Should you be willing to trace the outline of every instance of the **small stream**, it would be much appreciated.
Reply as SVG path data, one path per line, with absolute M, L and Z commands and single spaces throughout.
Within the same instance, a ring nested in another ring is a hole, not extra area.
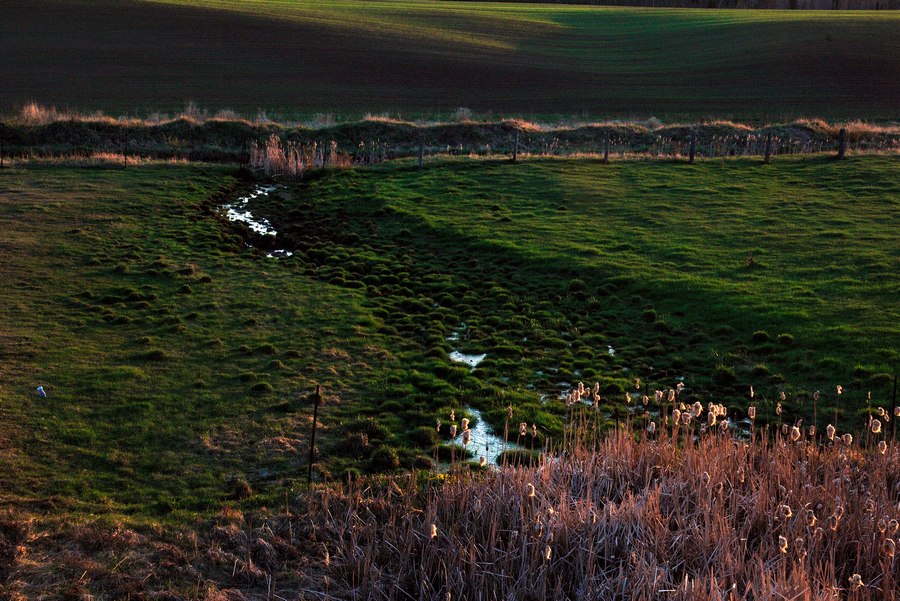
M 226 218 L 230 221 L 245 223 L 250 230 L 258 234 L 268 236 L 277 236 L 277 231 L 266 218 L 254 216 L 247 206 L 252 200 L 266 196 L 277 190 L 280 186 L 270 186 L 258 184 L 249 194 L 238 198 L 235 202 L 223 206 Z M 292 252 L 285 249 L 276 249 L 265 255 L 269 258 L 282 258 L 292 256 Z

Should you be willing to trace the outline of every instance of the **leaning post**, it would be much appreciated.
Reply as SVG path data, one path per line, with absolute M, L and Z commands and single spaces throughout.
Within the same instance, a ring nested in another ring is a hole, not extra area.
M 900 417 L 896 414 L 897 400 L 897 375 L 895 372 L 893 380 L 893 384 L 892 405 L 891 411 L 893 414 L 891 418 L 892 428 L 892 441 L 896 441 L 896 431 L 897 421 Z
M 308 485 L 311 485 L 313 465 L 315 457 L 315 441 L 317 421 L 317 414 L 321 398 L 321 389 L 319 384 L 317 384 L 314 399 L 314 409 L 309 456 L 308 471 Z

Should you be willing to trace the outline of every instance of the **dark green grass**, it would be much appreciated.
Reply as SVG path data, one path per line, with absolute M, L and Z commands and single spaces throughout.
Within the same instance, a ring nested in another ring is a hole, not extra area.
M 787 390 L 786 419 L 810 415 L 809 393 L 820 388 L 819 425 L 831 414 L 835 384 L 844 385 L 841 430 L 857 427 L 868 389 L 875 405 L 887 405 L 890 375 L 898 368 L 898 159 L 860 156 L 842 162 L 821 158 L 781 158 L 766 168 L 751 160 L 702 161 L 695 165 L 655 162 L 600 163 L 585 159 L 550 159 L 519 162 L 448 160 L 419 171 L 407 163 L 325 174 L 284 190 L 254 208 L 270 217 L 296 255 L 276 262 L 251 249 L 209 210 L 247 186 L 231 168 L 199 165 L 144 165 L 126 170 L 32 163 L 0 171 L 0 280 L 0 482 L 4 501 L 50 500 L 59 509 L 157 518 L 215 511 L 248 482 L 251 506 L 281 502 L 284 485 L 295 487 L 305 471 L 311 392 L 318 381 L 325 389 L 317 478 L 393 467 L 416 468 L 447 455 L 434 444 L 446 438 L 451 407 L 460 419 L 469 404 L 502 430 L 506 405 L 513 405 L 512 440 L 521 420 L 538 427 L 535 449 L 561 432 L 567 411 L 556 398 L 564 382 L 601 382 L 604 418 L 625 414 L 624 393 L 639 376 L 646 390 L 672 386 L 685 375 L 685 400 L 726 402 L 738 419 L 752 383 L 764 418 L 771 415 L 779 390 Z M 489 354 L 474 372 L 448 361 L 452 349 Z M 467 324 L 459 341 L 446 340 L 462 321 Z M 34 395 L 37 384 L 48 389 L 46 400 Z
M 559 392 L 558 382 L 600 380 L 609 399 L 636 377 L 658 387 L 675 386 L 674 376 L 684 375 L 693 392 L 742 404 L 752 383 L 766 404 L 787 389 L 796 415 L 811 413 L 810 393 L 821 389 L 831 407 L 836 383 L 845 385 L 844 408 L 861 407 L 870 389 L 875 403 L 888 404 L 890 376 L 898 367 L 898 216 L 897 158 L 862 157 L 839 163 L 828 157 L 780 159 L 767 167 L 754 160 L 704 161 L 694 166 L 671 162 L 625 162 L 604 166 L 593 160 L 535 160 L 516 165 L 505 162 L 447 162 L 421 170 L 393 167 L 339 174 L 301 187 L 298 218 L 353 230 L 380 262 L 394 260 L 399 279 L 363 279 L 376 302 L 386 304 L 399 329 L 421 337 L 422 325 L 406 316 L 444 310 L 469 326 L 463 347 L 490 355 L 475 373 L 501 389 L 509 382 L 546 392 Z M 315 234 L 307 256 L 332 266 L 318 251 Z
M 332 112 L 343 118 L 369 112 L 401 112 L 406 116 L 446 114 L 460 106 L 500 115 L 604 117 L 716 117 L 750 119 L 786 119 L 800 117 L 895 119 L 900 108 L 898 18 L 895 12 L 714 11 L 426 1 L 362 2 L 331 0 L 316 3 L 269 0 L 250 2 L 231 0 L 136 2 L 79 2 L 19 0 L 5 10 L 0 27 L 0 108 L 32 101 L 87 110 L 130 111 L 179 110 L 188 99 L 214 109 L 229 108 L 252 114 L 259 108 L 290 116 Z
M 340 380 L 348 381 L 378 364 L 378 333 L 366 332 L 372 317 L 359 309 L 359 293 L 310 280 L 248 251 L 238 237 L 226 231 L 206 209 L 210 197 L 237 186 L 233 167 L 164 165 L 86 170 L 50 164 L 3 169 L 0 202 L 1 281 L 0 383 L 0 486 L 6 499 L 52 498 L 79 511 L 119 511 L 141 515 L 213 509 L 228 497 L 232 481 L 247 480 L 255 489 L 270 471 L 284 478 L 299 475 L 304 458 L 313 381 L 325 383 L 328 405 L 342 404 Z M 45 400 L 34 394 L 39 384 L 49 392 Z

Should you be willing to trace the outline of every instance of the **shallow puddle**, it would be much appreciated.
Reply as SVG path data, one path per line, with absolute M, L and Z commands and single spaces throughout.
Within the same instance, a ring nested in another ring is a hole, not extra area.
M 504 443 L 503 435 L 497 436 L 483 418 L 480 410 L 467 406 L 466 411 L 476 419 L 475 423 L 470 429 L 470 442 L 467 448 L 473 452 L 476 461 L 483 456 L 488 464 L 498 466 L 498 459 L 503 450 L 526 450 L 524 446 L 517 445 L 515 441 L 518 436 L 518 427 L 510 423 L 509 440 Z M 460 432 L 453 442 L 462 445 L 462 433 Z M 526 438 L 530 439 L 530 432 Z
M 487 356 L 487 354 L 465 354 L 455 350 L 448 355 L 451 361 L 468 365 L 471 369 L 475 369 Z

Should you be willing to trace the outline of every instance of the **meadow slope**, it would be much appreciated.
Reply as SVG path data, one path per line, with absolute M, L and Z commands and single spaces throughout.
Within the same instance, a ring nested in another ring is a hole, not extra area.
M 292 116 L 328 113 L 347 118 L 369 112 L 401 112 L 406 116 L 446 114 L 460 106 L 503 116 L 655 117 L 709 117 L 779 120 L 801 117 L 895 119 L 900 111 L 898 14 L 892 12 L 710 11 L 486 3 L 450 3 L 425 0 L 382 2 L 327 1 L 314 3 L 267 0 L 240 2 L 235 0 L 91 2 L 12 0 L 4 2 L 4 18 L 0 24 L 0 106 L 7 110 L 30 101 L 82 109 L 121 112 L 181 109 L 189 99 L 212 109 L 229 108 L 246 113 L 261 109 Z
M 841 163 L 820 157 L 783 159 L 765 168 L 750 160 L 704 160 L 695 165 L 634 161 L 605 166 L 587 159 L 545 159 L 520 162 L 449 160 L 420 171 L 403 162 L 322 175 L 252 203 L 280 230 L 275 241 L 220 222 L 214 209 L 250 187 L 232 167 L 182 164 L 82 167 L 53 163 L 21 163 L 2 172 L 0 334 L 3 379 L 0 383 L 0 485 L 7 503 L 54 497 L 58 508 L 171 519 L 205 513 L 252 493 L 255 503 L 272 502 L 303 474 L 308 450 L 309 395 L 318 381 L 326 393 L 316 479 L 332 479 L 366 471 L 430 466 L 436 455 L 444 459 L 434 420 L 455 408 L 460 419 L 473 406 L 502 431 L 507 404 L 537 430 L 536 444 L 561 437 L 565 407 L 555 400 L 577 381 L 599 382 L 604 416 L 622 415 L 625 394 L 639 377 L 645 390 L 667 389 L 683 376 L 688 400 L 725 402 L 740 420 L 751 383 L 756 389 L 760 423 L 772 421 L 779 392 L 786 391 L 785 419 L 812 418 L 811 392 L 822 390 L 817 425 L 832 421 L 837 383 L 845 387 L 838 409 L 843 429 L 861 428 L 868 390 L 875 404 L 889 403 L 898 354 L 897 158 L 858 156 Z M 448 358 L 454 349 L 488 355 L 474 372 Z M 244 244 L 293 248 L 295 256 L 273 260 Z M 49 392 L 45 400 L 34 394 L 39 384 Z

